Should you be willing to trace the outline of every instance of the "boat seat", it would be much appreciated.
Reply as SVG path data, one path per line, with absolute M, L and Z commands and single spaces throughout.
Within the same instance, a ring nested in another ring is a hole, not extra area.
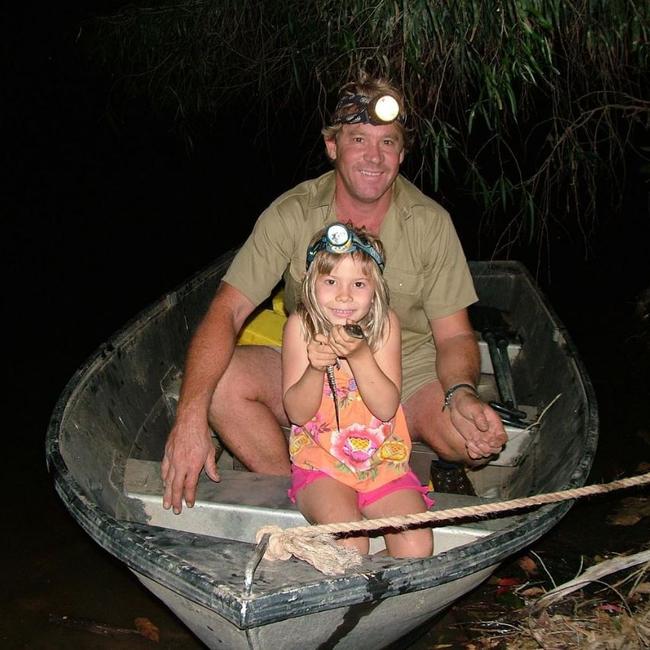
M 160 475 L 160 466 L 158 462 L 129 458 L 126 463 L 123 492 L 124 498 L 120 514 L 122 519 L 199 534 L 254 543 L 257 529 L 264 525 L 275 525 L 285 528 L 306 525 L 306 521 L 296 506 L 288 499 L 289 478 L 234 470 L 221 470 L 221 482 L 215 483 L 202 473 L 198 485 L 194 508 L 186 508 L 178 515 L 162 508 L 163 485 Z M 463 495 L 433 494 L 435 505 L 430 509 L 435 510 L 479 504 L 490 500 Z M 448 534 L 457 533 L 459 528 L 473 535 L 490 533 L 504 526 L 497 520 L 484 520 L 461 526 L 449 526 Z M 446 534 L 442 528 L 441 535 L 437 535 L 436 553 L 446 550 L 445 545 Z M 377 544 L 382 545 L 382 537 L 378 535 Z
M 260 521 L 284 527 L 303 525 L 305 521 L 298 509 L 288 498 L 289 478 L 220 468 L 221 482 L 215 483 L 202 473 L 198 483 L 194 508 L 184 508 L 180 515 L 175 515 L 172 510 L 165 510 L 162 506 L 163 488 L 159 462 L 129 458 L 125 467 L 123 494 L 128 499 L 124 503 L 126 514 L 123 518 L 153 525 L 243 541 L 253 541 Z

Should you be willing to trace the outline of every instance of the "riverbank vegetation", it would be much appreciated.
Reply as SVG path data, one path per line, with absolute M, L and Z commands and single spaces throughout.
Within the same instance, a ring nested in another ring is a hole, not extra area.
M 406 90 L 416 145 L 410 157 L 409 177 L 432 192 L 466 203 L 478 229 L 490 234 L 495 256 L 506 254 L 515 242 L 541 247 L 552 237 L 571 235 L 587 249 L 599 215 L 620 215 L 627 186 L 647 181 L 650 108 L 649 61 L 650 4 L 633 0 L 517 0 L 449 2 L 351 0 L 347 2 L 285 0 L 276 3 L 247 0 L 164 0 L 160 2 L 136 2 L 112 14 L 91 19 L 82 27 L 80 41 L 115 76 L 114 96 L 146 96 L 156 109 L 170 114 L 190 145 L 200 131 L 234 108 L 243 119 L 252 115 L 259 132 L 273 133 L 274 127 L 301 129 L 307 149 L 312 148 L 339 85 L 362 69 L 391 77 Z

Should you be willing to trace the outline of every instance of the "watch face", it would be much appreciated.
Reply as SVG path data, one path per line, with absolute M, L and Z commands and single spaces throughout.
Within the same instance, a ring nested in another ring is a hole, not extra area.
M 335 224 L 328 229 L 327 234 L 328 241 L 335 246 L 340 246 L 346 243 L 349 239 L 349 235 L 348 231 L 344 226 L 339 224 Z

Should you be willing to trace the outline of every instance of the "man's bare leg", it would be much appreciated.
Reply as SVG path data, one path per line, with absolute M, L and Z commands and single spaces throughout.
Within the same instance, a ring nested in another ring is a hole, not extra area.
M 458 432 L 451 422 L 448 408 L 443 411 L 444 395 L 440 382 L 434 381 L 423 386 L 404 402 L 404 410 L 410 434 L 412 439 L 423 442 L 433 449 L 440 457 L 446 461 L 463 464 L 469 467 L 476 467 L 486 463 L 488 459 L 471 459 L 467 452 L 465 440 Z
M 477 494 L 463 468 L 477 467 L 485 463 L 487 459 L 476 460 L 469 457 L 465 440 L 452 424 L 449 414 L 449 409 L 441 409 L 445 397 L 439 381 L 434 381 L 420 388 L 404 405 L 405 414 L 412 439 L 425 443 L 436 452 L 439 458 L 431 462 L 430 477 L 435 491 L 473 495 Z
M 282 404 L 281 369 L 281 354 L 272 348 L 264 346 L 238 346 L 228 367 L 221 379 L 213 396 L 209 414 L 210 424 L 231 453 L 237 457 L 249 470 L 265 474 L 290 475 L 290 464 L 286 440 L 281 427 L 289 425 Z

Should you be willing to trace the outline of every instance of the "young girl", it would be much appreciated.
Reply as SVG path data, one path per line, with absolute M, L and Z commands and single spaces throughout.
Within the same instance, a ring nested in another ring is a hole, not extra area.
M 422 512 L 432 503 L 408 464 L 411 444 L 400 401 L 401 381 L 401 334 L 398 318 L 388 306 L 388 290 L 383 277 L 384 255 L 380 241 L 349 225 L 336 223 L 320 231 L 311 242 L 307 255 L 307 270 L 302 286 L 302 296 L 296 312 L 289 317 L 284 330 L 282 353 L 284 407 L 291 422 L 290 452 L 292 464 L 292 485 L 289 495 L 310 523 L 333 523 Z M 432 554 L 432 534 L 428 527 L 389 533 L 384 536 L 388 554 L 397 557 L 423 557 Z M 349 536 L 339 542 L 368 554 L 368 536 Z

